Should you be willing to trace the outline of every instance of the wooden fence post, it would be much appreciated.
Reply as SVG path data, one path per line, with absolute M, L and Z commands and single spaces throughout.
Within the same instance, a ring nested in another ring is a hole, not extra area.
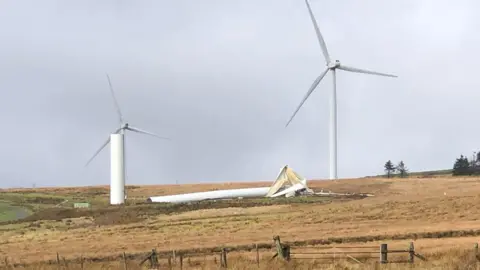
M 219 260 L 220 264 L 219 268 L 221 269 L 223 266 L 223 249 L 219 254 Z
M 410 242 L 409 249 L 409 261 L 410 263 L 414 263 L 415 254 L 414 243 L 412 242 Z
M 387 256 L 388 252 L 388 248 L 387 244 L 381 244 L 380 249 L 380 262 L 381 264 L 385 264 L 389 261 L 387 260 L 388 258 Z
M 173 264 L 176 264 L 176 250 L 173 250 L 172 253 L 173 259 L 172 257 L 173 261 Z
M 128 269 L 127 264 L 127 260 L 125 252 L 123 252 L 122 256 L 123 260 L 123 264 L 124 270 L 127 270 Z
M 288 245 L 284 245 L 282 248 L 283 256 L 285 259 L 285 260 L 289 261 L 290 259 L 290 246 Z
M 221 257 L 221 267 L 227 268 L 227 252 L 225 248 L 222 248 Z
M 150 259 L 150 264 L 151 268 L 157 268 L 158 266 L 158 258 L 157 254 L 156 249 L 152 249 L 152 251 Z
M 475 265 L 476 269 L 479 269 L 478 263 L 479 265 L 480 257 L 478 251 L 478 242 L 474 244 L 474 249 Z
M 66 269 L 68 269 L 68 264 L 65 258 L 66 257 L 62 257 L 63 262 Z
M 172 257 L 170 254 L 168 257 L 168 265 L 169 269 L 172 269 Z
M 179 254 L 179 258 L 180 270 L 184 269 L 183 268 L 183 254 L 181 253 Z
M 82 254 L 80 258 L 81 269 L 83 270 L 84 268 L 84 259 Z
M 57 266 L 58 269 L 61 269 L 61 265 L 59 253 L 57 252 L 56 256 Z
M 273 238 L 273 240 L 274 240 L 277 252 L 277 256 L 281 258 L 281 259 L 285 259 L 282 245 L 280 239 L 280 237 L 278 235 Z
M 260 262 L 259 253 L 258 244 L 255 244 L 256 256 L 256 262 L 258 267 L 260 266 Z
M 479 247 L 478 243 L 475 243 L 474 246 L 474 256 L 476 260 L 477 264 L 479 260 L 480 261 L 479 251 Z

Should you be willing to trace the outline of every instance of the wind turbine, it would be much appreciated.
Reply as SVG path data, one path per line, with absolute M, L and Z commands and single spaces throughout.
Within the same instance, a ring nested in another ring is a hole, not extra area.
M 330 129 L 329 138 L 330 142 L 329 147 L 330 171 L 330 179 L 337 179 L 337 112 L 336 89 L 336 70 L 338 69 L 351 72 L 375 75 L 390 77 L 398 77 L 398 76 L 389 74 L 372 71 L 348 66 L 341 64 L 339 60 L 332 61 L 328 52 L 326 44 L 322 36 L 319 28 L 315 19 L 308 0 L 305 0 L 316 34 L 326 62 L 326 69 L 316 78 L 304 97 L 287 123 L 286 127 L 288 126 L 302 106 L 327 73 L 331 71 L 333 79 L 333 84 L 332 91 L 330 95 Z
M 125 121 L 121 112 L 120 107 L 114 93 L 114 91 L 108 74 L 106 74 L 110 90 L 119 119 L 119 128 L 114 131 L 105 142 L 86 163 L 85 168 L 106 146 L 106 145 L 110 143 L 111 155 L 111 171 L 110 194 L 110 204 L 114 205 L 117 204 L 123 204 L 125 200 L 125 135 L 125 131 L 127 130 L 138 133 L 150 135 L 162 139 L 171 140 L 168 138 L 159 136 L 155 134 L 130 125 Z

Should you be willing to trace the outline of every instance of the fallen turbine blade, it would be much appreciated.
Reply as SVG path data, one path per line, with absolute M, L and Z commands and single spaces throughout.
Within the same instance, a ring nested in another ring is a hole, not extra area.
M 88 165 L 105 147 L 110 141 L 110 136 L 109 136 L 105 143 L 98 149 L 95 153 L 88 161 L 85 165 L 85 167 L 88 166 Z
M 116 98 L 115 95 L 112 84 L 111 83 L 110 76 L 109 78 L 108 72 L 106 75 L 108 80 L 109 86 L 111 93 L 112 96 L 114 101 L 115 107 L 117 111 L 118 117 L 119 115 L 120 124 L 123 124 L 124 122 L 124 120 L 121 112 L 120 107 Z
M 327 64 L 331 62 L 330 56 L 328 52 L 327 47 L 319 28 L 312 11 L 309 3 L 308 0 L 305 0 L 310 16 L 311 19 L 315 29 L 317 37 L 319 42 L 324 56 Z
M 287 127 L 293 119 L 304 103 L 308 98 L 310 95 L 318 85 L 323 78 L 325 76 L 329 69 L 327 68 L 326 70 L 317 77 L 304 97 L 287 123 L 286 126 Z
M 351 67 L 341 65 L 336 68 L 341 70 L 353 72 L 358 73 L 376 75 L 389 77 L 393 77 L 395 78 L 399 76 L 395 75 L 384 73 L 377 72 L 368 70 Z
M 127 129 L 131 131 L 139 133 L 144 134 L 150 135 L 161 139 L 170 140 L 170 138 L 160 136 L 151 132 L 146 131 L 135 127 L 133 127 L 129 125 L 126 129 Z

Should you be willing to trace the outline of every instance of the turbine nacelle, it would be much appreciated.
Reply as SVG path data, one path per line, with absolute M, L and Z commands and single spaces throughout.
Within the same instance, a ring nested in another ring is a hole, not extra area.
M 332 61 L 327 64 L 327 67 L 330 69 L 334 69 L 340 66 L 340 61 L 338 60 L 334 60 L 336 61 Z
M 120 109 L 120 107 L 116 99 L 114 91 L 109 77 L 107 73 L 107 78 L 114 103 L 115 107 L 117 111 L 119 123 L 120 123 L 120 127 L 110 134 L 125 134 L 126 130 L 142 134 L 144 134 L 156 137 L 161 139 L 170 140 L 170 139 L 166 137 L 162 137 L 156 134 L 136 127 L 129 125 L 129 123 L 124 121 L 124 119 Z M 110 135 L 107 140 L 102 145 L 88 161 L 85 166 L 87 166 L 102 150 L 104 148 L 110 143 Z

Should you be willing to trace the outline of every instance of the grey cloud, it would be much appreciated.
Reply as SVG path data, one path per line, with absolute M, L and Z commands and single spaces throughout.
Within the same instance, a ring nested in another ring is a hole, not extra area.
M 331 77 L 326 77 L 286 130 L 284 125 L 314 79 L 324 67 L 324 61 L 303 1 L 143 1 L 11 1 L 3 1 L 0 11 L 0 89 L 0 120 L 4 126 L 0 151 L 2 186 L 55 185 L 109 184 L 109 154 L 107 149 L 86 170 L 82 166 L 118 124 L 104 72 L 110 73 L 123 112 L 131 124 L 173 138 L 172 143 L 136 134 L 127 134 L 127 183 L 132 184 L 158 184 L 180 182 L 230 181 L 273 179 L 282 165 L 288 164 L 308 178 L 328 178 L 328 112 Z M 311 0 L 311 5 L 319 23 L 332 57 L 353 66 L 398 74 L 400 78 L 394 79 L 338 72 L 339 177 L 352 177 L 381 173 L 384 161 L 403 159 L 411 170 L 449 168 L 457 155 L 477 150 L 477 127 L 471 123 L 477 113 L 478 83 L 475 76 L 479 38 L 474 33 L 480 22 L 472 13 L 480 7 L 477 1 L 458 1 L 453 8 L 448 1 L 329 1 Z M 460 141 L 453 140 L 459 134 L 465 137 Z

